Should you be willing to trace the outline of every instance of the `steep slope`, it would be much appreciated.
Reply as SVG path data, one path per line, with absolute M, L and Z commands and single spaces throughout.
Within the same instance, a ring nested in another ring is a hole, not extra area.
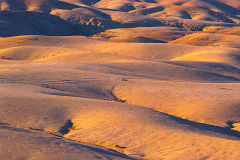
M 5 37 L 21 35 L 37 35 L 41 34 L 44 35 L 71 35 L 76 33 L 76 28 L 71 24 L 55 16 L 47 14 L 33 12 L 9 11 L 1 11 L 0 14 L 0 19 L 1 29 L 0 36 Z
M 239 8 L 236 1 L 230 4 L 225 1 L 206 1 L 202 0 L 180 1 L 131 1 L 127 0 L 123 1 L 107 1 L 103 0 L 97 1 L 79 1 L 67 0 L 63 1 L 53 0 L 43 0 L 39 1 L 27 0 L 1 0 L 1 10 L 20 11 L 30 11 L 39 12 L 55 15 L 77 27 L 78 29 L 73 32 L 73 34 L 80 34 L 89 35 L 101 32 L 107 29 L 117 28 L 142 27 L 169 26 L 173 26 L 187 30 L 202 30 L 204 26 L 214 25 L 221 26 L 228 26 L 231 24 L 239 24 L 239 14 L 240 16 Z M 28 24 L 35 23 L 35 22 L 29 20 Z M 23 31 L 18 31 L 23 34 L 27 34 Z M 13 31 L 14 27 L 10 30 Z M 19 25 L 19 22 L 15 22 Z M 12 23 L 10 26 L 14 26 Z M 30 14 L 29 12 L 25 15 Z

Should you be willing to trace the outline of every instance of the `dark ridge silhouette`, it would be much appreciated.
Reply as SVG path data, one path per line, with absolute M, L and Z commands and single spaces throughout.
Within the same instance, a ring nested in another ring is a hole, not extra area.
M 126 4 L 119 8 L 119 10 L 124 12 L 128 12 L 132 10 L 133 10 L 137 9 L 132 5 L 133 4 L 127 3 Z
M 88 5 L 93 5 L 102 0 L 78 0 L 82 3 Z
M 213 5 L 221 10 L 226 12 L 235 17 L 236 17 L 236 15 L 240 13 L 240 10 L 231 6 L 228 5 L 215 0 L 201 0 L 205 2 Z
M 18 132 L 29 133 L 33 133 L 29 130 L 28 130 L 20 128 L 11 127 L 9 124 L 5 123 L 0 123 L 0 131 L 1 129 L 8 130 Z
M 119 40 L 114 41 L 116 42 L 117 41 L 130 42 L 137 43 L 135 42 L 140 43 L 168 43 L 166 41 L 153 39 L 151 38 L 145 37 L 139 36 L 141 37 L 132 37 L 126 38 L 122 40 L 121 39 Z
M 209 14 L 217 19 L 218 19 L 217 22 L 220 21 L 227 23 L 236 23 L 234 21 L 228 18 L 226 14 L 221 13 L 213 11 L 205 7 L 199 7 L 207 11 Z M 206 21 L 214 21 L 214 19 L 208 18 L 210 19 L 206 19 Z
M 0 11 L 0 19 L 2 20 L 0 23 L 0 36 L 5 37 L 23 35 L 42 35 L 55 36 L 72 35 L 77 34 L 77 28 L 69 22 L 65 21 L 58 17 L 53 15 L 43 13 L 24 11 Z M 80 31 L 78 34 L 81 34 Z
M 139 13 L 145 15 L 151 14 L 154 13 L 159 12 L 164 10 L 164 8 L 160 6 L 161 7 L 156 7 L 144 9 L 139 10 L 135 11 L 139 14 Z
M 158 3 L 154 0 L 144 0 L 145 2 L 150 3 Z
M 25 4 L 18 0 L 9 0 L 7 1 L 8 5 L 8 9 L 11 10 L 26 10 L 27 8 L 27 6 Z M 2 7 L 1 10 L 3 9 Z
M 207 62 L 199 62 L 183 61 L 167 61 L 164 63 L 170 64 L 192 68 L 199 69 L 200 67 L 203 71 L 205 67 L 206 68 L 208 68 L 206 69 L 213 68 L 218 69 L 219 71 L 230 72 L 228 73 L 239 74 L 240 76 L 240 69 L 234 66 L 233 66 L 226 64 L 221 63 Z
M 230 129 L 226 127 L 221 127 L 213 125 L 202 123 L 200 123 L 192 121 L 185 119 L 180 118 L 175 116 L 170 115 L 166 113 L 160 112 L 164 115 L 165 115 L 171 119 L 176 121 L 178 123 L 185 124 L 201 130 L 202 131 L 209 131 L 207 132 L 201 132 L 201 134 L 206 134 L 210 136 L 223 138 L 230 139 L 238 139 L 240 142 L 240 132 L 235 130 Z M 213 133 L 217 133 L 217 135 L 215 134 L 211 134 L 211 132 Z M 230 137 L 226 137 L 226 136 L 230 136 Z M 231 136 L 232 138 L 230 138 Z
M 78 8 L 79 6 L 72 4 L 61 1 L 56 0 L 54 1 L 49 1 L 49 4 L 47 4 L 51 6 L 51 9 L 56 9 L 54 8 L 60 9 L 64 9 L 71 10 L 75 8 Z
M 232 120 L 234 121 L 227 121 L 226 124 L 230 126 L 226 127 L 227 128 L 229 129 L 234 128 L 233 124 L 236 123 L 240 123 L 240 121 L 236 121 Z

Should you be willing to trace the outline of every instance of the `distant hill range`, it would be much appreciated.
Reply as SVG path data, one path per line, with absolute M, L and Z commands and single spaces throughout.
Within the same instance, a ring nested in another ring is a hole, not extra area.
M 31 34 L 52 35 L 90 35 L 104 31 L 108 29 L 119 28 L 147 27 L 166 26 L 176 27 L 184 30 L 197 31 L 201 30 L 206 26 L 240 26 L 240 0 L 156 0 L 61 0 L 0 0 L 1 7 L 0 18 L 0 36 L 11 36 Z

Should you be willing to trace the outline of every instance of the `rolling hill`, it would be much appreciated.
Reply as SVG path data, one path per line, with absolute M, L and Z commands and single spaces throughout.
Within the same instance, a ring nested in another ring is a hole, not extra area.
M 99 0 L 0 0 L 0 135 L 0 159 L 19 160 L 43 160 L 72 160 L 117 159 L 145 160 L 173 159 L 193 160 L 212 159 L 223 160 L 230 159 L 239 160 L 240 134 L 240 31 L 240 0 Z

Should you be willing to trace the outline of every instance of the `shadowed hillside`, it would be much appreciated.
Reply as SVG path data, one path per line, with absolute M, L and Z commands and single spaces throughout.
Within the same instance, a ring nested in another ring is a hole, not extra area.
M 62 1 L 54 0 L 1 0 L 1 10 L 18 11 L 26 12 L 25 17 L 32 13 L 25 11 L 40 12 L 59 16 L 62 19 L 72 24 L 76 29 L 72 32 L 76 35 L 89 35 L 101 32 L 109 29 L 118 28 L 149 27 L 164 26 L 177 27 L 184 30 L 200 31 L 206 26 L 226 26 L 239 24 L 240 20 L 239 16 L 240 14 L 238 2 L 237 0 L 232 0 L 232 4 L 225 1 L 215 0 L 216 1 L 199 0 L 185 1 L 187 0 L 178 1 L 180 0 L 168 1 L 135 1 L 123 0 L 125 1 L 114 0 L 110 1 L 106 0 L 98 0 L 94 1 L 82 0 L 66 0 Z M 23 23 L 30 25 L 35 22 L 29 18 L 29 21 Z M 27 28 L 23 26 L 19 28 L 19 33 L 26 34 L 21 28 Z M 18 12 L 14 12 L 14 14 L 20 14 L 17 16 L 22 16 L 22 13 Z M 52 17 L 45 17 L 45 19 L 49 19 L 50 22 Z M 17 29 L 12 28 L 11 31 L 15 31 Z M 56 32 L 53 28 L 51 32 Z M 11 21 L 11 19 L 7 19 L 7 21 Z M 28 34 L 35 34 L 30 32 Z M 34 17 L 38 19 L 39 17 Z M 17 24 L 21 22 L 16 22 Z
M 0 36 L 5 37 L 21 35 L 71 35 L 76 34 L 77 30 L 77 28 L 71 24 L 63 20 L 58 17 L 42 13 L 31 12 L 13 11 L 1 11 L 0 14 L 0 20 L 1 18 L 0 25 L 1 30 L 0 32 Z

